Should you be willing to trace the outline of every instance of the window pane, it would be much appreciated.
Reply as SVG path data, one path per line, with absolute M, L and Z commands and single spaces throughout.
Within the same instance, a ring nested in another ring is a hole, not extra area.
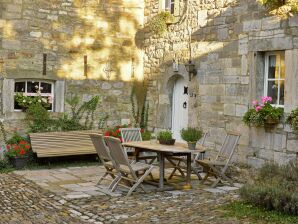
M 281 79 L 285 79 L 285 55 L 283 54 L 281 54 L 280 67 L 280 77 Z
M 41 82 L 41 88 L 40 86 L 41 93 L 51 93 L 51 88 L 52 84 L 48 83 L 45 83 Z
M 27 83 L 27 92 L 30 93 L 36 93 L 38 91 L 39 87 L 39 82 L 35 82 L 29 81 Z
M 276 57 L 275 55 L 271 55 L 269 56 L 268 65 L 268 79 L 273 79 L 278 78 L 278 69 L 276 63 Z
M 282 105 L 284 105 L 284 82 L 282 79 L 280 82 L 280 100 L 279 104 Z
M 268 96 L 272 97 L 273 101 L 272 100 L 272 104 L 277 104 L 278 92 L 278 83 L 277 85 L 276 81 L 268 81 L 268 89 L 267 96 Z
M 15 84 L 15 88 L 14 92 L 25 92 L 25 82 L 16 82 Z
M 23 108 L 20 106 L 19 105 L 16 101 L 16 99 L 14 99 L 14 109 L 19 110 Z M 15 98 L 15 97 L 14 96 L 14 98 Z

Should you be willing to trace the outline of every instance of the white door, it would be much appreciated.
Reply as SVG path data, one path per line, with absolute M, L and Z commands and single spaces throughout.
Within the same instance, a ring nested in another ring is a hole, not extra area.
M 181 142 L 183 141 L 180 134 L 181 129 L 189 127 L 188 126 L 188 92 L 187 81 L 183 78 L 179 78 L 175 83 L 173 90 L 173 99 L 172 106 L 173 104 L 172 111 L 172 128 L 173 138 L 177 140 L 175 141 Z

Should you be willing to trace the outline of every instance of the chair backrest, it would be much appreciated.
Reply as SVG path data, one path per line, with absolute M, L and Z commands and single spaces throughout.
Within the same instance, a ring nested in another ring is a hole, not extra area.
M 206 139 L 208 134 L 208 132 L 205 132 L 203 135 L 203 136 L 198 142 L 199 145 L 204 146 L 205 144 Z
M 123 142 L 140 141 L 142 141 L 141 130 L 140 128 L 120 128 L 121 135 Z
M 121 142 L 118 138 L 110 137 L 106 136 L 108 137 L 104 137 L 104 139 L 110 150 L 110 154 L 113 160 L 115 161 L 116 165 L 120 166 L 122 165 L 130 167 L 130 164 L 128 159 L 127 154 L 121 143 Z
M 100 159 L 106 161 L 110 161 L 112 160 L 110 155 L 108 147 L 107 147 L 103 137 L 101 134 L 91 134 L 89 135 L 96 150 Z
M 239 133 L 229 132 L 228 132 L 223 143 L 219 152 L 217 155 L 216 160 L 226 160 L 229 162 L 231 159 L 237 146 L 239 140 L 241 135 Z

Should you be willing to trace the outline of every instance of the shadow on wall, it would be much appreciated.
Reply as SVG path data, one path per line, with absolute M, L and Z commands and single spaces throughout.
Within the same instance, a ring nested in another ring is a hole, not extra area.
M 24 75 L 41 74 L 42 70 L 43 57 L 42 53 L 48 53 L 47 69 L 49 74 L 62 78 L 81 80 L 86 79 L 84 75 L 84 61 L 88 63 L 87 74 L 89 79 L 104 79 L 130 81 L 133 72 L 131 68 L 134 68 L 134 77 L 140 80 L 143 78 L 143 73 L 142 62 L 143 58 L 142 53 L 136 46 L 134 40 L 135 34 L 137 30 L 143 23 L 143 8 L 140 7 L 137 0 L 130 1 L 120 0 L 116 1 L 92 0 L 88 1 L 80 0 L 75 0 L 71 2 L 36 0 L 29 2 L 25 2 L 13 5 L 6 3 L 2 3 L 2 18 L 0 21 L 0 25 L 3 29 L 2 47 L 7 54 L 3 58 L 3 70 L 9 75 L 22 71 Z

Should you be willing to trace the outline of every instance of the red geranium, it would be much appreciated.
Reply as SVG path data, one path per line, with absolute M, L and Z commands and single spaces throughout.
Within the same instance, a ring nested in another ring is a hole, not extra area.
M 6 155 L 9 157 L 22 157 L 26 156 L 29 152 L 31 147 L 29 142 L 25 141 L 26 140 L 22 140 L 16 144 L 8 145 L 5 147 L 7 148 Z

